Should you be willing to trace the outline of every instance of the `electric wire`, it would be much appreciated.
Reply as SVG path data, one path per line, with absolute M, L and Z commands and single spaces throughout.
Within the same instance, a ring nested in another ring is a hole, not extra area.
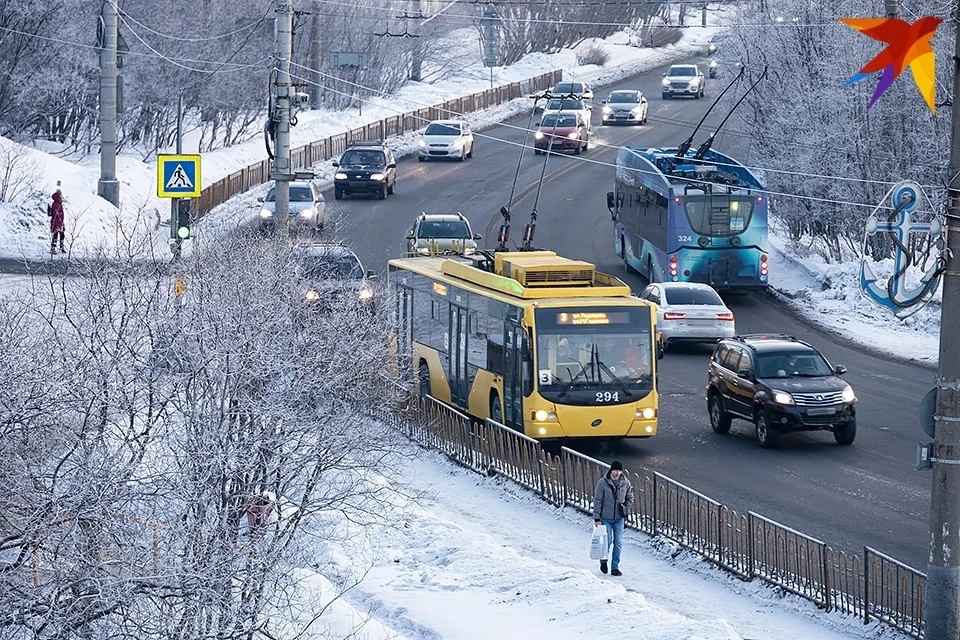
M 894 185 L 899 181 L 880 180 L 828 175 L 764 167 L 740 165 L 729 165 L 733 166 L 743 166 L 749 170 L 755 172 L 773 173 L 804 178 L 811 178 L 886 186 Z M 323 72 L 314 70 L 307 66 L 291 62 L 291 67 L 297 67 L 306 71 L 317 74 L 322 77 L 326 76 L 343 83 L 371 93 L 378 97 L 403 101 L 418 107 L 433 107 L 434 105 L 396 96 L 358 83 L 332 76 Z M 527 131 L 524 127 L 471 115 L 471 117 L 485 124 L 493 124 L 520 131 Z M 593 142 L 594 146 L 613 149 L 619 149 L 622 145 L 610 145 L 599 142 Z M 936 190 L 946 188 L 942 185 L 919 185 L 926 189 Z M 451 111 L 454 114 L 465 118 L 468 114 Z M 679 121 L 675 124 L 691 125 L 691 123 Z M 403 112 L 390 107 L 385 107 L 398 113 Z M 713 163 L 720 167 L 726 163 Z M 342 94 L 354 97 L 354 94 Z
M 854 201 L 804 195 L 771 190 L 764 187 L 763 192 L 766 196 L 778 196 L 786 198 L 820 203 L 882 210 L 892 209 L 891 205 L 860 202 Z M 473 136 L 525 149 L 534 149 L 530 145 L 476 132 Z M 324 84 L 291 73 L 291 77 L 301 81 L 347 97 L 356 97 L 354 94 L 343 92 Z M 727 183 L 709 181 L 700 179 L 671 176 L 671 180 L 678 182 L 683 182 L 720 187 L 730 187 Z M 580 156 L 570 158 L 575 162 L 583 162 L 616 169 L 617 164 Z M 660 175 L 657 171 L 631 168 L 633 172 L 652 175 Z M 381 105 L 385 109 L 400 114 L 405 113 L 398 108 Z M 741 166 L 724 163 L 710 162 L 716 166 Z M 593 143 L 597 146 L 603 146 L 609 148 L 621 148 L 616 146 Z M 522 127 L 511 126 L 508 128 L 523 129 Z M 923 211 L 917 213 L 933 213 Z
M 264 18 L 258 20 L 250 23 L 233 31 L 228 32 L 211 36 L 205 36 L 183 37 L 167 34 L 153 29 L 138 20 L 118 7 L 118 15 L 122 15 L 143 29 L 152 34 L 171 40 L 183 42 L 198 42 L 211 41 L 229 37 L 236 34 L 249 30 L 253 30 L 263 22 Z

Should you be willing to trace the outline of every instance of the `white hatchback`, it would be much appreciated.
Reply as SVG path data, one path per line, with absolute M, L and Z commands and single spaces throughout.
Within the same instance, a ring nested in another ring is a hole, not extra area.
M 682 341 L 699 342 L 711 342 L 736 335 L 734 315 L 713 288 L 706 284 L 683 282 L 652 283 L 640 292 L 639 297 L 654 303 L 657 309 L 657 330 L 659 334 L 661 347 L 665 348 L 671 343 Z

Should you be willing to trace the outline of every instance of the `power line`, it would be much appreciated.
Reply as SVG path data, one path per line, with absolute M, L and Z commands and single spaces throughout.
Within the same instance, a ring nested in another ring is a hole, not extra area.
M 199 42 L 216 40 L 228 37 L 248 30 L 252 30 L 264 22 L 264 18 L 250 23 L 233 31 L 215 35 L 202 37 L 201 36 L 183 37 L 168 34 L 157 31 L 137 20 L 128 13 L 118 8 L 118 14 L 131 21 L 150 33 L 168 39 L 183 42 Z
M 811 178 L 887 186 L 894 185 L 895 181 L 872 180 L 842 176 L 835 176 L 761 167 L 745 166 L 748 170 L 755 172 L 774 173 L 805 178 Z M 397 100 L 404 100 L 413 105 L 421 107 L 432 107 L 432 105 L 404 98 L 374 89 L 364 85 L 317 71 L 300 64 L 292 63 L 292 66 L 319 74 L 321 77 L 325 75 L 345 84 L 367 91 L 385 98 L 391 98 Z M 481 118 L 475 118 L 487 124 L 496 124 L 504 127 L 521 131 L 526 131 L 524 127 Z M 619 149 L 620 145 L 608 145 L 594 141 L 594 146 L 615 149 Z M 927 189 L 935 190 L 945 188 L 941 185 L 920 185 Z M 688 125 L 692 124 L 680 121 L 674 121 L 669 123 Z M 404 113 L 391 107 L 385 107 L 397 113 Z M 466 116 L 466 113 L 450 112 L 460 116 Z M 712 163 L 718 166 L 725 166 L 725 163 Z M 743 166 L 745 165 L 729 165 L 733 166 Z M 330 89 L 336 93 L 340 92 Z M 353 96 L 353 94 L 343 94 Z
M 878 204 L 803 195 L 763 189 L 764 193 L 768 196 L 778 196 L 799 200 L 863 208 L 878 209 Z M 337 90 L 328 85 L 291 73 L 291 77 L 346 97 L 354 97 L 356 95 Z M 475 131 L 474 136 L 525 149 L 532 149 L 532 146 L 480 133 Z M 707 181 L 693 178 L 675 177 L 671 176 L 671 180 L 722 187 L 730 187 L 725 183 Z M 570 159 L 576 162 L 584 162 L 615 169 L 618 165 L 603 161 L 579 156 Z M 523 130 L 523 128 L 494 121 L 477 118 L 482 122 L 493 123 L 510 128 Z M 644 174 L 659 175 L 656 171 L 631 168 L 631 171 Z M 399 109 L 385 105 L 382 108 L 399 114 L 405 113 Z M 619 147 L 594 143 L 595 146 L 614 149 Z M 742 166 L 723 163 L 711 162 L 717 166 Z M 880 205 L 879 209 L 893 209 L 887 205 Z M 826 178 L 835 179 L 840 177 L 823 176 Z M 384 97 L 392 97 L 388 94 L 380 93 Z M 466 114 L 449 111 L 461 116 Z M 876 184 L 892 184 L 877 181 Z M 300 67 L 303 65 L 294 65 Z

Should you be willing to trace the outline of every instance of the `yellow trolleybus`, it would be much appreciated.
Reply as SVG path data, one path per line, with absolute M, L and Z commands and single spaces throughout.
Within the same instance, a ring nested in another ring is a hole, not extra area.
M 419 390 L 481 419 L 488 417 L 535 438 L 650 437 L 656 434 L 658 409 L 656 374 L 655 313 L 647 302 L 631 296 L 630 287 L 617 278 L 596 271 L 591 263 L 566 259 L 546 250 L 450 257 L 415 257 L 390 260 L 389 277 L 393 297 L 397 363 L 399 370 L 411 372 Z

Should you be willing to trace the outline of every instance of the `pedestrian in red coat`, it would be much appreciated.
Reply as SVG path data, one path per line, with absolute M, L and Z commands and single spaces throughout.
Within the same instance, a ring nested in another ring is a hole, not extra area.
M 53 204 L 49 207 L 50 223 L 50 230 L 52 235 L 51 244 L 51 253 L 55 253 L 58 240 L 61 253 L 67 253 L 64 246 L 65 232 L 65 214 L 63 206 L 63 198 L 61 190 L 59 188 L 52 194 Z

